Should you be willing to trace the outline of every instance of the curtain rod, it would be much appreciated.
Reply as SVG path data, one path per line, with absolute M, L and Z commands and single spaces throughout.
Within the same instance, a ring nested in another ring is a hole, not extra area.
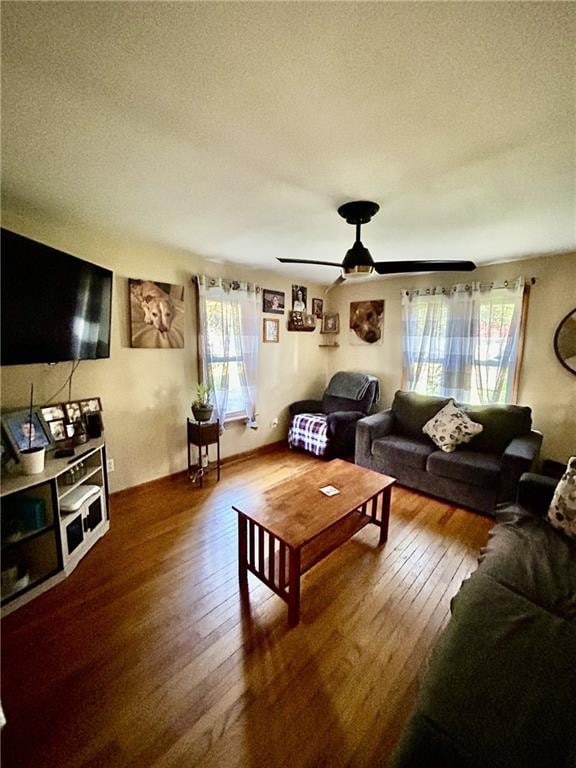
M 407 296 L 412 295 L 430 295 L 443 294 L 455 291 L 455 285 L 449 286 L 434 286 L 431 288 L 424 288 L 402 289 L 402 294 Z M 492 281 L 484 283 L 476 283 L 480 291 L 489 289 L 494 290 L 504 290 L 514 285 L 518 278 L 512 280 L 496 281 Z M 472 281 L 468 283 L 458 283 L 462 286 L 459 292 L 466 292 L 471 290 L 474 283 Z M 528 287 L 536 284 L 536 277 L 532 276 L 524 281 L 524 285 Z
M 206 287 L 211 288 L 221 286 L 231 290 L 238 290 L 242 289 L 249 290 L 254 290 L 258 295 L 261 291 L 261 286 L 253 281 L 245 280 L 238 280 L 234 278 L 226 277 L 217 277 L 201 274 L 192 274 L 191 277 L 192 282 L 194 282 L 198 285 L 205 284 Z

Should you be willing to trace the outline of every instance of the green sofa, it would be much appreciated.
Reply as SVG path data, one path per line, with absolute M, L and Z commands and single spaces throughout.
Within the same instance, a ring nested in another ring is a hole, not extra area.
M 499 521 L 492 529 L 487 547 L 483 550 L 478 569 L 465 581 L 452 603 L 452 615 L 423 674 L 416 706 L 389 766 L 393 768 L 576 768 L 576 542 L 559 532 L 544 517 L 557 481 L 528 473 L 520 480 L 518 502 L 498 511 Z
M 360 419 L 356 425 L 355 464 L 392 476 L 404 486 L 427 493 L 483 513 L 493 514 L 498 504 L 515 499 L 518 480 L 523 473 L 532 470 L 538 458 L 543 435 L 532 428 L 531 409 L 525 406 L 505 405 L 474 406 L 460 405 L 474 422 L 482 424 L 483 430 L 468 443 L 460 446 L 452 453 L 443 452 L 422 431 L 422 427 L 452 399 L 423 395 L 406 391 L 397 391 L 390 409 Z

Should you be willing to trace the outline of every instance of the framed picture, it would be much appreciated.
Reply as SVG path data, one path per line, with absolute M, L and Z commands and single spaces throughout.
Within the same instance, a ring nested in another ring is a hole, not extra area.
M 363 346 L 368 345 L 382 345 L 383 341 L 382 336 L 384 305 L 384 300 L 372 300 L 366 301 L 350 302 L 349 334 L 350 344 Z
M 305 313 L 307 308 L 307 290 L 305 287 L 298 285 L 292 285 L 292 309 L 293 311 Z
M 66 414 L 67 422 L 72 423 L 81 420 L 82 414 L 80 403 L 75 401 L 64 403 L 64 407 Z
M 80 401 L 80 408 L 82 414 L 99 412 L 102 410 L 100 398 L 90 398 L 92 399 L 84 400 Z
M 44 421 L 49 422 L 57 420 L 62 420 L 66 418 L 63 406 L 60 404 L 55 404 L 51 405 L 40 408 Z
M 318 298 L 312 298 L 312 313 L 316 318 L 321 319 L 323 312 L 323 300 Z
M 64 420 L 56 420 L 48 422 L 48 426 L 52 435 L 52 439 L 56 442 L 62 441 L 67 439 L 68 435 L 67 434 L 65 422 Z
M 283 292 L 263 289 L 263 312 L 267 313 L 284 314 L 285 306 L 285 293 Z
M 130 333 L 131 337 L 131 348 L 163 349 L 184 348 L 184 287 L 179 285 L 129 278 Z
M 336 313 L 325 313 L 322 317 L 321 333 L 339 333 L 339 315 Z
M 30 447 L 35 448 L 46 448 L 50 446 L 51 442 L 51 433 L 43 419 L 39 410 L 33 410 L 31 419 L 29 409 L 23 409 L 18 411 L 10 412 L 3 414 L 1 418 L 3 428 L 12 450 L 17 454 Z
M 576 376 L 576 309 L 572 309 L 561 321 L 556 330 L 554 338 L 554 350 L 559 361 L 567 370 Z
M 269 319 L 265 318 L 263 321 L 263 342 L 267 343 L 272 342 L 279 343 L 279 320 L 273 319 Z

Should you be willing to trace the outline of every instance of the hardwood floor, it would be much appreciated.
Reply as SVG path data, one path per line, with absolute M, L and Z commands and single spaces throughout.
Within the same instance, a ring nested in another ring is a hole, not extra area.
M 117 494 L 111 502 L 111 529 L 67 580 L 2 620 L 2 702 L 8 722 L 2 733 L 3 768 L 82 768 L 138 766 L 293 768 L 325 766 L 385 766 L 414 699 L 419 673 L 449 613 L 449 601 L 472 569 L 492 523 L 489 519 L 400 488 L 394 488 L 388 544 L 377 548 L 378 530 L 370 525 L 307 573 L 302 580 L 301 624 L 289 630 L 286 604 L 250 575 L 250 610 L 243 610 L 238 590 L 236 517 L 230 504 L 318 463 L 316 459 L 297 452 L 279 451 L 224 467 L 220 484 L 209 479 L 201 490 L 182 475 Z

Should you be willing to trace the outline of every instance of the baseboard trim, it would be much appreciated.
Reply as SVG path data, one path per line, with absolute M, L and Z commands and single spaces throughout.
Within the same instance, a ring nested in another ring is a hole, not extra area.
M 287 447 L 286 439 L 263 445 L 258 448 L 229 456 L 221 460 L 221 468 L 263 455 L 272 453 Z M 143 490 L 147 487 L 168 481 L 178 481 L 182 478 L 187 478 L 187 469 L 181 471 L 147 481 L 110 493 L 110 498 L 118 498 L 125 494 L 137 490 Z
M 221 461 L 221 465 L 225 466 L 249 459 L 275 452 L 279 450 L 287 447 L 287 440 L 282 440 L 276 442 L 267 444 L 258 448 L 233 455 L 225 458 Z

